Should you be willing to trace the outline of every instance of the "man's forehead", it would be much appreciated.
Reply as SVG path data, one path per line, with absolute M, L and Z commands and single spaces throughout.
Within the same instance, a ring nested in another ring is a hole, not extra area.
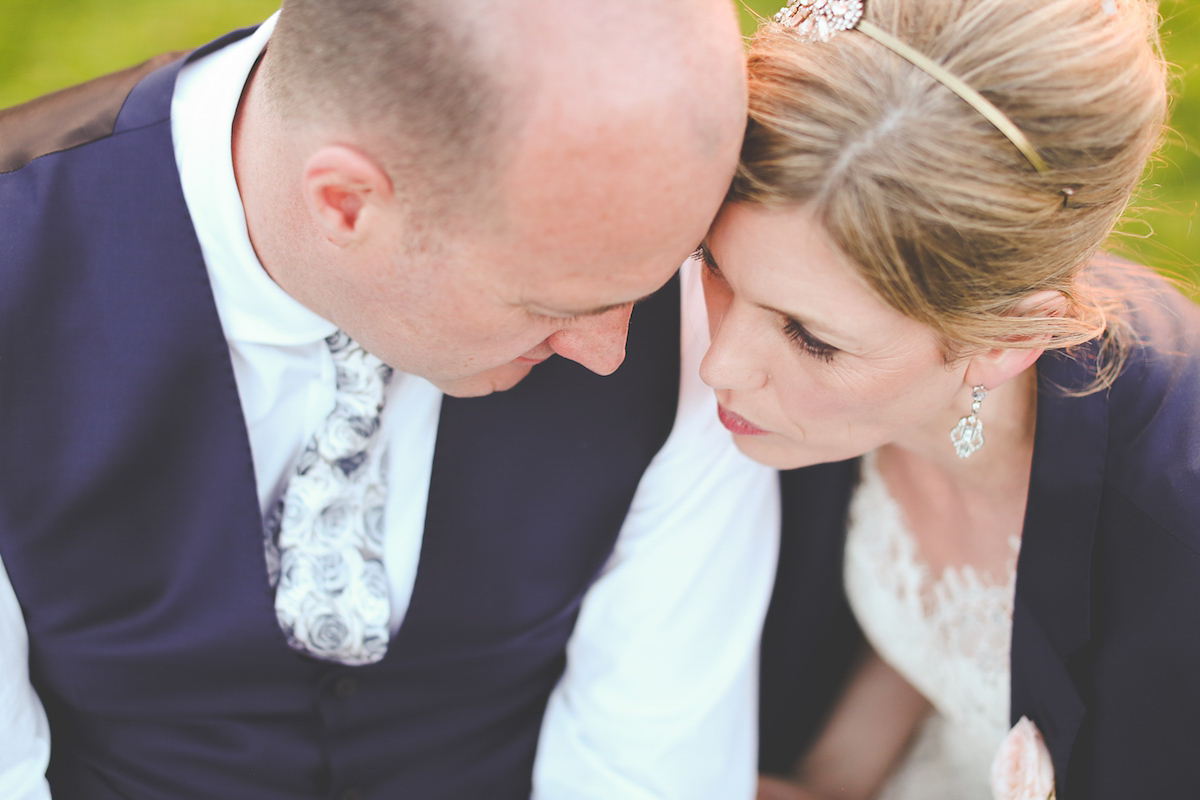
M 457 273 L 507 304 L 523 307 L 535 312 L 556 316 L 583 316 L 601 314 L 615 307 L 635 302 L 651 295 L 669 280 L 687 255 L 666 250 L 631 257 L 629 253 L 608 251 L 600 247 L 544 250 L 517 246 L 471 247 Z
M 600 171 L 622 173 L 605 177 L 603 188 L 587 174 L 559 174 L 546 182 L 561 181 L 560 196 L 523 197 L 506 205 L 489 251 L 499 276 L 515 287 L 525 297 L 559 309 L 585 313 L 642 299 L 665 284 L 707 231 L 713 209 L 723 192 L 714 179 L 711 187 L 699 186 L 692 192 L 665 190 L 636 169 L 619 162 Z M 699 201 L 707 188 L 710 202 Z

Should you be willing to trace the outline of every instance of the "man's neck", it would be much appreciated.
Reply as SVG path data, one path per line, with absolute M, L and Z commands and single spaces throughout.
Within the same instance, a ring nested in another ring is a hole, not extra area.
M 241 95 L 232 128 L 232 157 L 234 173 L 245 216 L 248 234 L 255 253 L 267 274 L 289 294 L 304 302 L 290 286 L 294 281 L 293 274 L 301 268 L 307 231 L 300 213 L 303 207 L 293 175 L 298 174 L 296 142 L 284 132 L 284 126 L 274 113 L 266 90 L 265 65 L 268 57 L 265 51 L 252 68 Z

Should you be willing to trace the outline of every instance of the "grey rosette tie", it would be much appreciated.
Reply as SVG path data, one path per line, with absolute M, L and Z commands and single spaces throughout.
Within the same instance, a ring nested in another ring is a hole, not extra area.
M 386 479 L 378 433 L 387 384 L 393 371 L 340 331 L 326 339 L 335 362 L 337 387 L 335 407 L 306 448 L 276 510 L 265 523 L 268 576 L 276 588 L 275 603 L 277 617 L 291 647 L 317 658 L 354 666 L 375 663 L 385 656 L 389 639 L 390 600 L 388 582 L 383 563 L 383 537 Z

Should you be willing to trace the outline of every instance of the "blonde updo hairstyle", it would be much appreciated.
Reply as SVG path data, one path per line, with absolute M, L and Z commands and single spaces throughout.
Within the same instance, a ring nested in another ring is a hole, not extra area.
M 1029 138 L 1050 168 L 1043 175 L 974 108 L 933 78 L 864 34 L 853 31 L 836 34 L 827 42 L 805 42 L 786 26 L 767 22 L 753 39 L 749 59 L 751 106 L 747 137 L 729 200 L 773 207 L 805 207 L 821 221 L 835 244 L 854 261 L 874 293 L 900 312 L 933 328 L 946 343 L 947 357 L 991 347 L 1071 347 L 1113 330 L 1098 383 L 1107 383 L 1119 368 L 1121 323 L 1114 294 L 1079 277 L 1109 236 L 1161 139 L 1167 107 L 1166 72 L 1158 37 L 1156 4 L 1148 0 L 866 0 L 866 18 L 945 67 L 998 106 Z M 1015 313 L 1025 298 L 1044 290 L 1059 292 L 1068 300 L 1065 314 Z

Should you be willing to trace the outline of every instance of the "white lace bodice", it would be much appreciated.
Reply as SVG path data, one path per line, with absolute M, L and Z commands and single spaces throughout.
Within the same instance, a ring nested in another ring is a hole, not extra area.
M 937 712 L 924 727 L 908 757 L 881 797 L 893 800 L 904 798 L 970 800 L 991 798 L 988 781 L 992 759 L 1008 731 L 1010 677 L 1009 660 L 1018 537 L 1011 539 L 1012 557 L 1004 585 L 991 584 L 971 567 L 946 568 L 940 577 L 932 574 L 875 464 L 874 453 L 863 458 L 862 477 L 851 504 L 844 573 L 847 596 L 862 629 L 877 653 L 928 699 Z

